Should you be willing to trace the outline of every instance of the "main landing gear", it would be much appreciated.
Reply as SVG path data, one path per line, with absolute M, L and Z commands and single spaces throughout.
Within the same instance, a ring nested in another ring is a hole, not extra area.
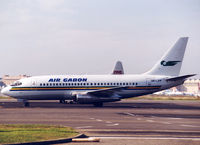
M 64 100 L 60 100 L 59 103 L 64 104 L 66 104 L 66 101 Z
M 73 104 L 76 103 L 72 100 L 66 100 L 68 101 L 64 100 L 59 100 L 59 103 L 64 104 Z
M 30 105 L 30 103 L 28 102 L 24 102 L 24 107 L 29 107 Z

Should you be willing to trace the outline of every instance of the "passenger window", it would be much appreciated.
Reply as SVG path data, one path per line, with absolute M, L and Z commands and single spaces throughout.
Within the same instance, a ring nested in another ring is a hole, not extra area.
M 45 83 L 42 85 L 45 86 Z
M 125 85 L 125 83 L 122 84 Z
M 91 87 L 93 84 L 94 83 L 91 83 Z
M 103 83 L 101 83 L 101 86 L 103 86 Z
M 119 83 L 117 83 L 117 86 L 119 86 Z
M 122 84 L 123 83 L 120 83 L 120 87 Z
M 106 84 L 109 86 L 109 83 Z
M 42 86 L 41 82 L 40 85 L 41 86 Z
M 128 86 L 128 83 L 125 84 Z
M 135 83 L 132 84 L 135 85 Z
M 96 86 L 96 83 L 93 84 Z

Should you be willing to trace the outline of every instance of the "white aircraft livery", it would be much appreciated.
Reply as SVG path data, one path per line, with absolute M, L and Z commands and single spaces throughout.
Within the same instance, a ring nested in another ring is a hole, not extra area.
M 167 51 L 164 55 L 155 65 L 152 69 L 145 73 L 138 75 L 126 75 L 128 74 L 121 75 L 113 74 L 105 75 L 57 75 L 37 76 L 21 79 L 15 82 L 11 85 L 4 87 L 1 92 L 6 95 L 23 101 L 25 106 L 29 106 L 28 100 L 60 100 L 61 103 L 69 100 L 76 103 L 85 104 L 92 104 L 98 107 L 102 107 L 104 102 L 109 102 L 120 101 L 121 99 L 139 96 L 149 94 L 163 90 L 168 89 L 175 86 L 183 84 L 186 78 L 196 75 L 195 74 L 185 75 L 179 76 L 179 74 L 181 67 L 188 39 L 188 37 L 181 37 L 175 44 L 172 48 Z

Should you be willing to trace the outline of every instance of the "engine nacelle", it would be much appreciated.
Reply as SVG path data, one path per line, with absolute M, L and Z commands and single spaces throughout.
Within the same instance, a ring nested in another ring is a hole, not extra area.
M 103 97 L 99 97 L 91 96 L 87 94 L 76 94 L 75 100 L 74 101 L 78 102 L 76 103 L 85 104 L 91 104 L 99 102 L 109 102 L 120 101 L 120 99 L 118 98 L 108 97 L 110 98 L 106 97 L 108 98 Z

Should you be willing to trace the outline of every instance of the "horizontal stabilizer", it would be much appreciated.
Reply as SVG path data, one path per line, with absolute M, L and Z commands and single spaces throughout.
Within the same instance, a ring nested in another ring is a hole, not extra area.
M 187 75 L 175 77 L 167 79 L 167 81 L 172 81 L 185 80 L 185 79 L 196 75 L 197 74 L 189 74 L 191 75 Z

